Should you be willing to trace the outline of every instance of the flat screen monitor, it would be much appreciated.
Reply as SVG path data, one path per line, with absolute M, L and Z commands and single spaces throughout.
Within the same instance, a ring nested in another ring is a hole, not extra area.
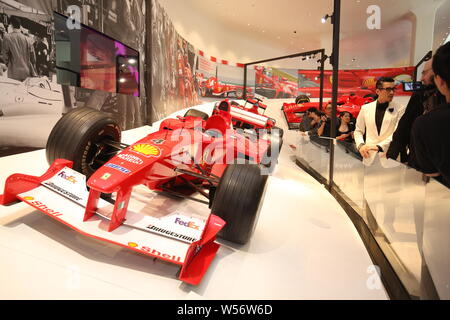
M 58 84 L 69 85 L 89 89 L 131 95 L 139 97 L 140 93 L 139 52 L 112 38 L 81 23 L 79 28 L 69 28 L 68 17 L 54 12 L 55 22 L 56 62 Z

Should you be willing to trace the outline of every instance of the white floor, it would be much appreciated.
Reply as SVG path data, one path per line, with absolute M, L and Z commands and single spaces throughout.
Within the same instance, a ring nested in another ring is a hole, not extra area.
M 243 247 L 223 244 L 201 284 L 196 287 L 181 283 L 177 278 L 178 267 L 111 245 L 85 237 L 22 203 L 8 207 L 0 207 L 0 299 L 258 299 L 384 299 L 388 298 L 362 242 L 349 218 L 326 189 L 294 164 L 292 158 L 294 154 L 288 146 L 296 140 L 294 132 L 286 132 L 286 139 L 278 165 L 269 183 L 257 228 L 251 242 Z M 16 172 L 39 175 L 47 168 L 44 150 L 0 159 L 0 191 L 9 175 Z M 268 115 L 278 119 L 278 125 L 286 127 L 280 111 L 282 100 L 269 101 Z M 143 127 L 125 133 L 124 142 L 129 143 L 156 128 L 157 124 L 152 127 Z M 211 108 L 209 103 L 200 108 L 205 110 Z

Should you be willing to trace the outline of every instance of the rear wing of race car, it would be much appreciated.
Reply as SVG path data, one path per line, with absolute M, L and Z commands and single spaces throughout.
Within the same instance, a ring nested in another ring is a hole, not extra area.
M 287 124 L 289 130 L 300 130 L 300 124 L 302 120 L 303 116 L 297 116 L 295 110 L 296 107 L 297 109 L 297 104 L 287 103 L 283 103 L 283 105 L 281 108 L 283 114 Z
M 216 254 L 219 246 L 215 241 L 218 232 L 224 227 L 225 223 L 222 219 L 212 214 L 205 217 L 203 223 L 186 216 L 169 216 L 167 220 L 157 219 L 135 212 L 127 212 L 127 222 L 110 232 L 108 226 L 111 221 L 107 214 L 102 213 L 101 209 L 109 208 L 112 204 L 100 198 L 98 205 L 98 212 L 84 222 L 87 199 L 87 190 L 81 190 L 81 185 L 85 185 L 85 176 L 72 170 L 72 161 L 57 159 L 43 175 L 39 177 L 20 174 L 14 174 L 6 180 L 4 194 L 0 196 L 0 205 L 7 205 L 20 200 L 80 233 L 86 236 L 124 247 L 143 254 L 179 265 L 181 269 L 179 275 L 180 280 L 189 284 L 195 285 L 199 284 Z M 171 219 L 178 222 L 184 220 L 196 223 L 199 227 L 197 233 L 185 233 L 183 229 L 177 228 Z

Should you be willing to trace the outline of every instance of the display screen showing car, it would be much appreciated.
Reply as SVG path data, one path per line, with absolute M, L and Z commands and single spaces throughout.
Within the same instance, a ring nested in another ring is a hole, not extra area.
M 75 86 L 93 90 L 99 90 L 114 93 L 118 93 L 136 96 L 140 96 L 140 78 L 139 65 L 140 57 L 139 52 L 112 38 L 87 26 L 80 24 L 80 29 L 69 29 L 68 24 L 69 18 L 65 16 L 55 12 L 55 31 L 57 79 L 59 84 Z

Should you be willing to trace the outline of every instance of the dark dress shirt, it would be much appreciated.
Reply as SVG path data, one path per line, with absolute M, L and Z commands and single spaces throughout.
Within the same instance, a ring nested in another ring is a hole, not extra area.
M 414 122 L 411 134 L 411 152 L 409 160 L 409 165 L 426 174 L 430 174 L 439 173 L 441 176 L 437 179 L 445 185 L 450 188 L 450 108 L 450 102 L 436 108 L 428 113 L 417 118 Z
M 383 103 L 379 103 L 377 100 L 376 112 L 375 117 L 378 134 L 380 134 L 383 121 L 385 113 L 389 105 L 389 102 Z

